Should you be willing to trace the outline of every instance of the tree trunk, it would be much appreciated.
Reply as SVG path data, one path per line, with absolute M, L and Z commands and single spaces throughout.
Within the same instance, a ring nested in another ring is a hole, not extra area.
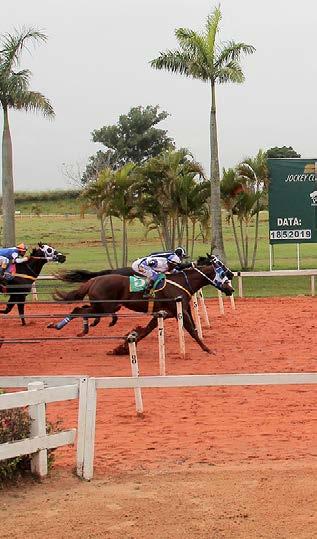
M 243 266 L 243 260 L 239 243 L 236 227 L 234 219 L 234 215 L 232 211 L 231 212 L 231 219 L 234 237 L 236 245 L 238 255 L 240 263 L 241 269 Z
M 211 82 L 211 98 L 210 121 L 210 152 L 211 156 L 210 167 L 211 197 L 211 226 L 212 238 L 211 247 L 212 253 L 219 257 L 225 262 L 225 254 L 223 238 L 221 212 L 220 185 L 219 159 L 218 154 L 217 126 L 216 111 L 215 84 Z
M 107 237 L 106 239 L 105 223 L 104 225 L 106 218 L 105 221 L 102 215 L 100 218 L 100 235 L 102 243 L 104 246 L 106 251 L 106 255 L 108 260 L 108 263 L 111 269 L 113 269 L 113 266 L 109 250 L 108 246 Z
M 195 218 L 192 222 L 192 237 L 191 250 L 191 254 L 190 255 L 192 260 L 193 256 L 195 240 L 195 230 L 196 222 Z
M 3 126 L 2 149 L 2 191 L 3 225 L 3 234 L 2 243 L 4 247 L 13 246 L 16 244 L 15 227 L 15 211 L 14 188 L 13 179 L 12 156 L 12 145 L 8 117 L 8 110 L 4 106 L 3 111 L 4 115 Z
M 112 244 L 114 257 L 116 268 L 118 268 L 119 267 L 117 255 L 117 249 L 116 245 L 114 229 L 112 215 L 109 216 L 110 222 L 111 231 L 112 237 Z
M 251 270 L 254 270 L 256 258 L 258 243 L 259 224 L 259 211 L 258 209 L 256 216 L 255 226 L 254 243 L 253 253 L 251 266 Z

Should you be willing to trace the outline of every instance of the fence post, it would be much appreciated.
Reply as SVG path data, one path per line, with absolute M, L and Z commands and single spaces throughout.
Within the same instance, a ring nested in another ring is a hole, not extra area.
M 180 351 L 183 356 L 185 356 L 185 343 L 183 325 L 183 318 L 182 301 L 182 297 L 178 297 L 177 299 L 176 297 L 177 318 L 178 323 L 179 341 Z
M 88 378 L 87 391 L 87 401 L 85 428 L 84 454 L 83 467 L 83 471 L 82 475 L 84 479 L 88 480 L 92 479 L 93 475 L 94 452 L 95 440 L 96 411 L 97 398 L 96 389 L 96 382 L 94 378 Z
M 33 282 L 31 289 L 32 295 L 32 299 L 36 301 L 38 300 L 38 298 L 36 286 L 35 282 Z
M 158 320 L 158 333 L 159 355 L 159 367 L 161 377 L 166 375 L 165 352 L 165 340 L 164 319 L 167 313 L 164 311 L 159 311 L 156 315 L 156 316 Z
M 313 274 L 311 277 L 311 295 L 314 296 L 315 296 L 315 277 Z
M 83 477 L 84 458 L 85 450 L 85 438 L 86 424 L 87 402 L 88 378 L 84 377 L 79 379 L 79 392 L 78 415 L 77 442 L 77 449 L 76 464 L 77 474 L 79 477 Z
M 237 273 L 238 277 L 238 281 L 239 297 L 242 298 L 243 298 L 243 291 L 242 274 L 239 272 Z
M 133 332 L 128 336 L 127 340 L 129 348 L 130 360 L 132 375 L 134 377 L 139 377 L 139 370 L 137 354 L 136 347 L 136 336 Z M 142 397 L 141 388 L 134 388 L 135 401 L 137 414 L 143 414 L 143 404 Z
M 202 289 L 201 288 L 198 292 L 198 296 L 202 307 L 202 310 L 204 318 L 206 325 L 209 329 L 210 325 L 210 323 L 204 299 L 204 297 Z
M 193 302 L 194 313 L 195 323 L 198 335 L 201 340 L 203 337 L 201 323 L 199 313 L 198 301 L 197 297 L 197 293 L 194 293 L 192 298 Z
M 45 402 L 29 406 L 29 415 L 31 420 L 30 433 L 30 437 L 45 436 L 46 434 L 46 425 Z M 32 455 L 31 460 L 31 472 L 36 474 L 40 477 L 46 476 L 48 471 L 47 460 L 47 449 L 42 449 Z M 28 384 L 28 391 L 35 391 L 44 389 L 44 383 L 40 381 L 36 381 Z

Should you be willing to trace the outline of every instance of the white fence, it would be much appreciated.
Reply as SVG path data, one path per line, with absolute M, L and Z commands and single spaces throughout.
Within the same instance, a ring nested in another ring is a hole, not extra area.
M 74 443 L 77 436 L 77 474 L 82 477 L 85 441 L 87 394 L 88 377 L 84 376 L 69 377 L 65 376 L 56 377 L 38 376 L 20 376 L 0 377 L 0 388 L 16 388 L 27 387 L 29 390 L 12 393 L 7 393 L 0 395 L 0 410 L 10 409 L 29 406 L 29 413 L 31 420 L 31 426 L 30 437 L 25 439 L 0 445 L 0 460 L 32 454 L 31 463 L 31 471 L 42 477 L 47 474 L 47 450 Z M 45 405 L 48 403 L 79 399 L 77 428 L 47 435 Z
M 47 449 L 74 442 L 77 433 L 77 474 L 88 480 L 92 479 L 93 473 L 95 434 L 97 395 L 97 390 L 103 389 L 144 388 L 239 386 L 272 385 L 317 384 L 317 373 L 268 373 L 264 374 L 232 374 L 208 375 L 164 376 L 91 378 L 84 376 L 66 377 L 0 377 L 0 387 L 24 387 L 28 385 L 29 391 L 0 395 L 0 410 L 29 405 L 34 425 L 29 439 L 0 445 L 0 460 L 26 454 L 33 454 L 32 469 L 40 475 L 45 475 L 47 469 L 46 456 Z M 45 423 L 45 403 L 72 399 L 79 399 L 78 413 L 78 427 L 74 429 L 55 434 L 47 435 Z M 44 385 L 53 386 L 45 388 Z

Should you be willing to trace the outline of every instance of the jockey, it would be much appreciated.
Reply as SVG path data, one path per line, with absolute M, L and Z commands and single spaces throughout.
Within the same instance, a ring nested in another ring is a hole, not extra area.
M 173 273 L 177 272 L 178 268 L 181 264 L 183 259 L 187 257 L 185 249 L 179 247 L 172 251 L 152 253 L 148 256 L 135 260 L 132 264 L 132 268 L 136 273 L 146 277 L 147 285 L 147 291 L 154 287 L 156 281 L 160 276 L 160 274 L 169 272 Z
M 15 247 L 0 248 L 0 277 L 2 276 L 9 265 L 11 263 L 17 264 L 28 261 L 29 257 L 25 256 L 26 255 L 27 247 L 24 243 L 20 243 Z

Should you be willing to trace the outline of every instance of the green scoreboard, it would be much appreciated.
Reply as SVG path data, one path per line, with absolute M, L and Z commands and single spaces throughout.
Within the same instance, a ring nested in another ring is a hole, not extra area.
M 317 164 L 317 159 L 295 159 L 268 159 L 269 174 L 270 178 L 269 185 L 269 238 L 270 244 L 287 243 L 317 243 Z

